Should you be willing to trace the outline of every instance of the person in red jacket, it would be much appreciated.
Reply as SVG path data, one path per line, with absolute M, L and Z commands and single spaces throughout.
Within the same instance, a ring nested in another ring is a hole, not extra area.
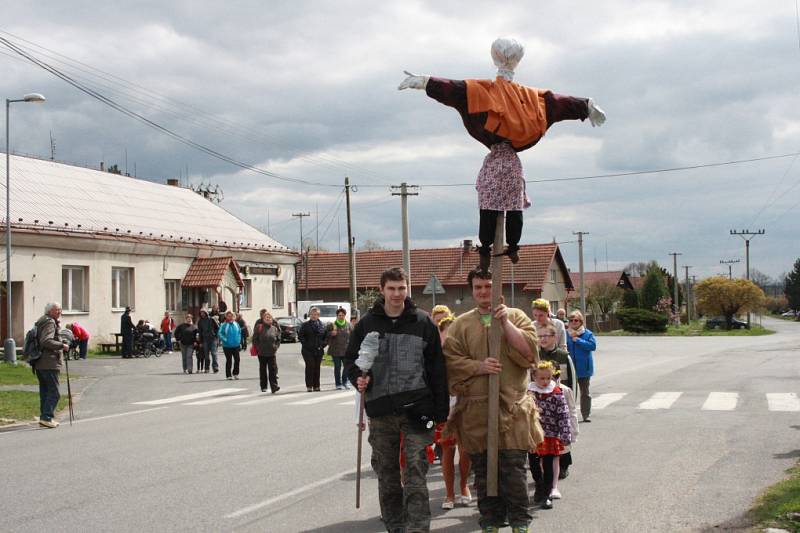
M 163 335 L 165 343 L 165 348 L 170 354 L 173 348 L 172 343 L 172 338 L 173 332 L 175 328 L 175 321 L 171 317 L 169 311 L 165 312 L 160 326 L 161 332 Z
M 79 325 L 78 323 L 73 323 L 71 324 L 67 324 L 66 328 L 72 331 L 75 338 L 79 344 L 79 348 L 80 358 L 84 360 L 87 358 L 88 343 L 90 336 L 87 330 Z

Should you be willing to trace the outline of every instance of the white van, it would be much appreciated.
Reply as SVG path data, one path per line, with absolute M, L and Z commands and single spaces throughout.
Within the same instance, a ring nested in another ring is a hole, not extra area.
M 320 313 L 320 321 L 326 325 L 335 321 L 336 319 L 336 313 L 339 308 L 344 308 L 347 313 L 345 318 L 349 321 L 350 317 L 351 307 L 349 302 L 323 302 L 321 303 L 315 303 L 310 307 L 315 307 L 319 309 Z M 301 319 L 306 320 L 309 318 L 306 313 Z

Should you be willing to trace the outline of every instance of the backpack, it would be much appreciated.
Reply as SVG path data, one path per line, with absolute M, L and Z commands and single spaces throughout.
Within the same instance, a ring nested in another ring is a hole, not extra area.
M 39 345 L 38 334 L 38 328 L 35 326 L 26 333 L 24 340 L 22 359 L 28 363 L 33 368 L 37 360 L 41 357 L 42 353 Z

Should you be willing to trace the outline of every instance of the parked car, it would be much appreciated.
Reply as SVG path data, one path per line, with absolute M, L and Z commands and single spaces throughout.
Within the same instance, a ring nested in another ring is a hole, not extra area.
M 790 310 L 781 314 L 782 317 L 796 317 L 797 315 L 794 311 Z
M 706 329 L 723 329 L 727 327 L 725 317 L 718 316 L 707 319 L 706 323 L 705 325 Z M 731 325 L 731 329 L 743 329 L 747 327 L 746 322 L 743 322 L 733 317 Z
M 302 322 L 302 321 L 295 317 L 278 317 L 276 319 L 281 331 L 281 342 L 298 342 L 298 336 L 297 332 Z

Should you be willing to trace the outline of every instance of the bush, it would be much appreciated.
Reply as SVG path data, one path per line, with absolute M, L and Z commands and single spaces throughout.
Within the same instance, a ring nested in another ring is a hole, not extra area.
M 639 296 L 639 291 L 635 290 L 628 290 L 624 291 L 622 304 L 624 308 L 636 308 L 640 307 Z
M 661 333 L 666 332 L 668 320 L 666 316 L 650 311 L 643 309 L 632 309 L 626 308 L 619 311 L 617 315 L 622 324 L 623 330 L 636 333 Z
M 782 295 L 777 297 L 767 297 L 765 304 L 766 309 L 771 313 L 776 314 L 781 314 L 789 309 L 788 300 L 785 296 Z

